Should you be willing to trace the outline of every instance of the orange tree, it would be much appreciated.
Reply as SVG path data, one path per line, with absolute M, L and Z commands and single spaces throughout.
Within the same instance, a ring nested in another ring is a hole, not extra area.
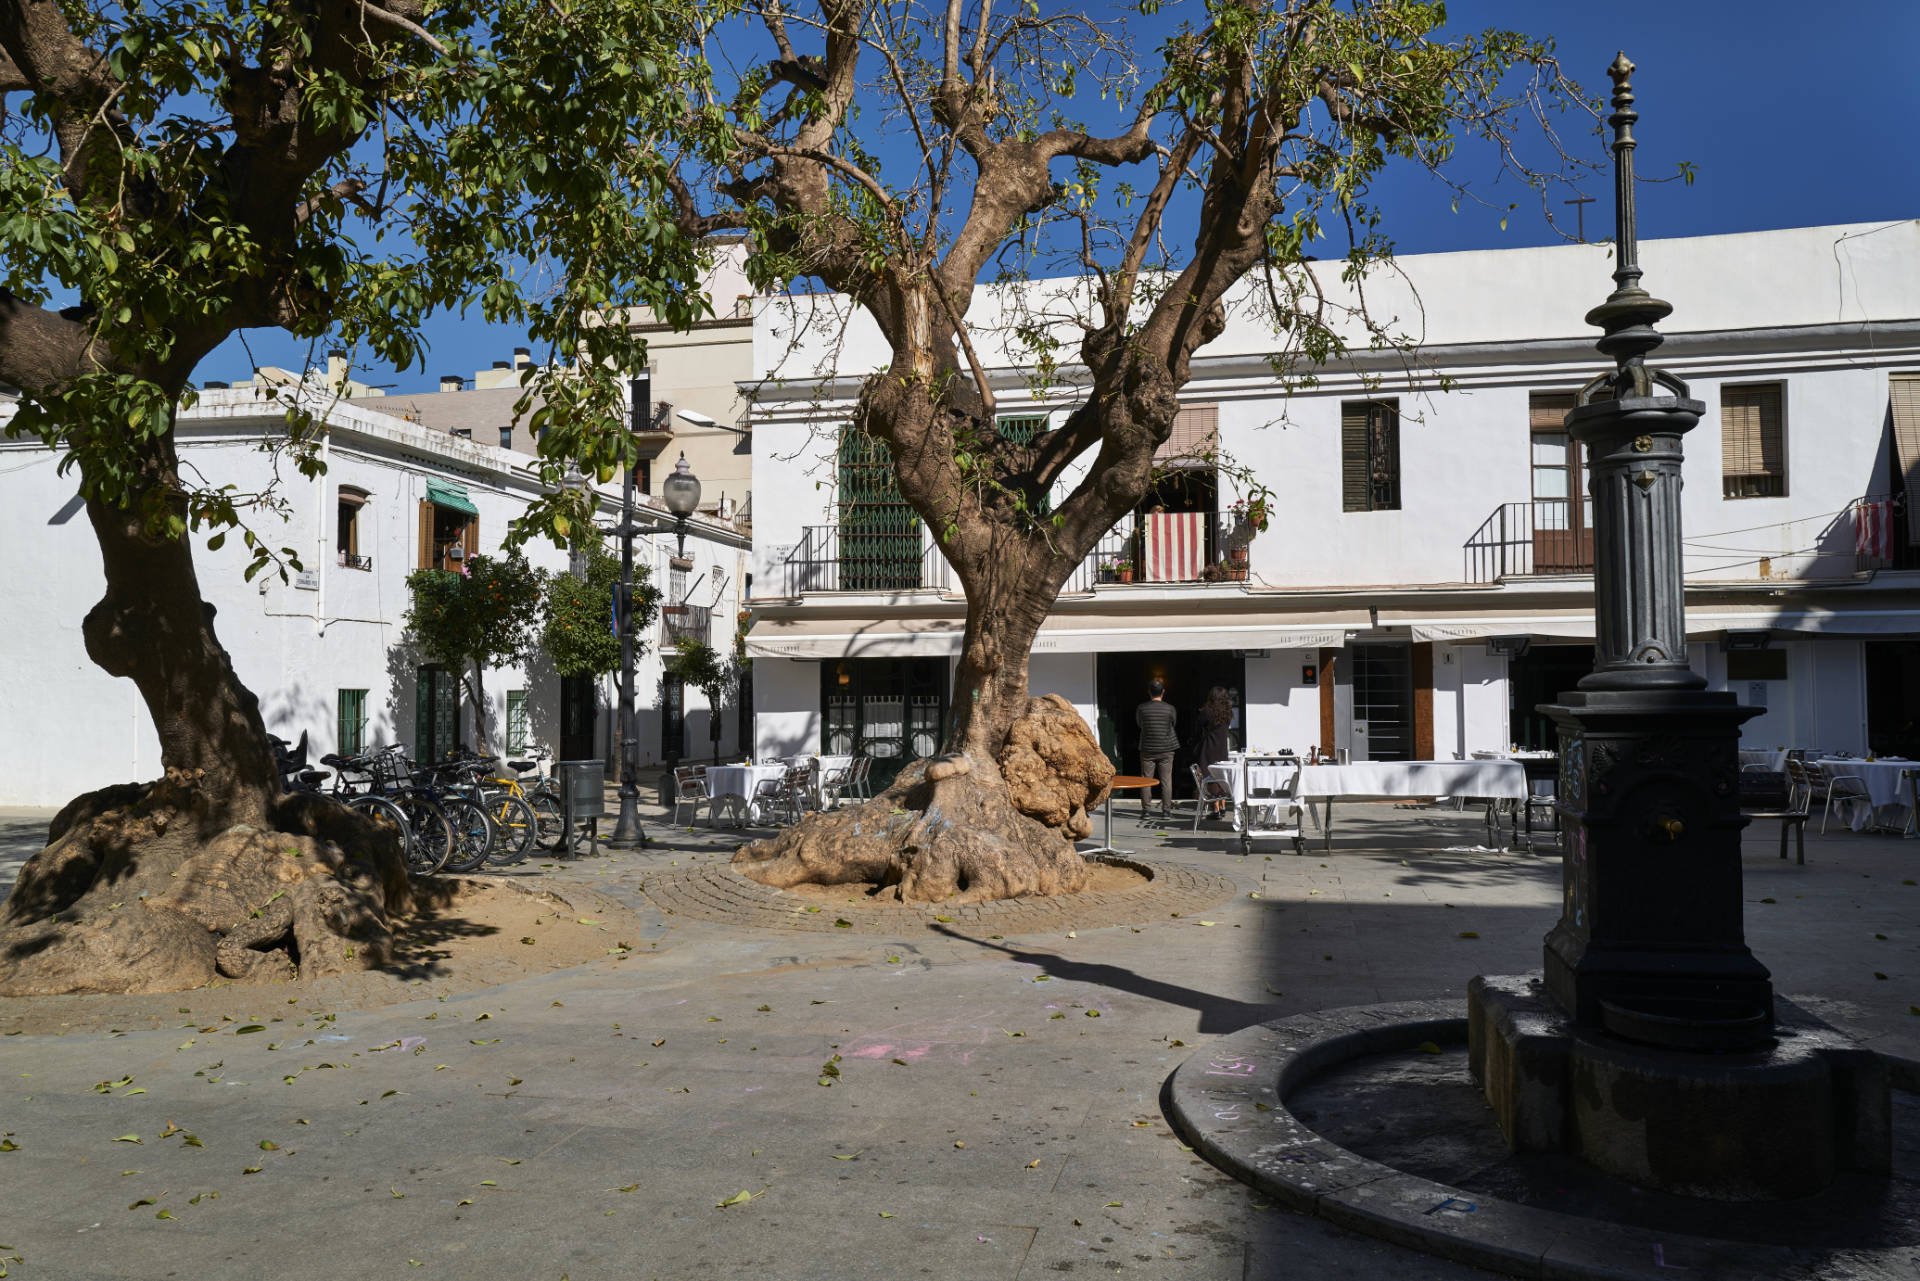
M 467 559 L 463 572 L 429 569 L 416 570 L 407 577 L 412 599 L 404 622 L 409 637 L 422 654 L 457 671 L 475 710 L 475 725 L 481 753 L 490 752 L 483 679 L 485 669 L 524 662 L 532 657 L 538 640 L 544 576 L 517 553 L 498 558 L 477 554 Z

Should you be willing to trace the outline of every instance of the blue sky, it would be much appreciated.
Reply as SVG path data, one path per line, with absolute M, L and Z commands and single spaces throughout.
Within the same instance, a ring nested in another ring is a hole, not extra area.
M 1556 37 L 1564 67 L 1591 90 L 1606 89 L 1605 68 L 1621 48 L 1637 63 L 1638 171 L 1643 177 L 1670 174 L 1683 159 L 1696 167 L 1695 183 L 1643 184 L 1639 199 L 1641 235 L 1650 238 L 1920 217 L 1920 79 L 1911 70 L 1912 49 L 1920 45 L 1920 0 L 1842 0 L 1817 6 L 1780 0 L 1671 0 L 1664 4 L 1592 4 L 1558 0 L 1452 0 L 1449 25 L 1466 31 L 1499 25 Z M 1425 174 L 1404 170 L 1375 189 L 1387 215 L 1385 228 L 1403 254 L 1555 243 L 1530 192 L 1480 185 L 1481 195 L 1501 208 L 1449 211 L 1450 193 Z M 527 342 L 523 334 L 482 321 L 473 316 L 443 315 L 429 324 L 426 367 L 358 371 L 364 380 L 406 391 L 433 390 L 441 373 L 469 376 Z M 308 362 L 309 346 L 279 331 L 255 330 L 229 340 L 200 366 L 197 379 L 245 378 L 254 362 L 297 368 Z M 1586 231 L 1591 240 L 1611 233 L 1610 187 L 1604 175 L 1587 184 Z M 1521 202 L 1502 231 L 1498 221 L 1507 201 Z M 1576 130 L 1568 142 L 1594 149 L 1599 144 Z

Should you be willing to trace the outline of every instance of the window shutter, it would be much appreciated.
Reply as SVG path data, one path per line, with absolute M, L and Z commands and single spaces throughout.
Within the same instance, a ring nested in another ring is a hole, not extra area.
M 1529 405 L 1529 431 L 1562 432 L 1566 430 L 1564 420 L 1566 413 L 1576 406 L 1576 394 L 1569 392 L 1535 393 L 1530 394 Z
M 1913 516 L 1913 505 L 1920 500 L 1920 374 L 1894 375 L 1890 380 L 1890 415 L 1895 451 L 1895 464 L 1903 477 L 1908 511 L 1907 524 L 1909 545 L 1920 545 L 1920 520 Z
M 463 547 L 465 555 L 469 560 L 477 553 L 479 544 L 478 529 L 478 515 L 470 516 L 464 527 L 463 534 Z
M 1368 402 L 1345 402 L 1341 408 L 1342 497 L 1343 512 L 1368 511 L 1368 457 L 1367 442 Z
M 419 531 L 417 561 L 417 568 L 433 568 L 434 505 L 430 501 L 421 500 L 419 504 Z
M 1779 384 L 1722 388 L 1721 413 L 1724 494 L 1731 497 L 1777 495 L 1785 493 L 1785 455 Z
M 1216 405 L 1183 406 L 1177 413 L 1168 440 L 1156 449 L 1154 461 L 1158 466 L 1198 469 L 1210 466 L 1217 451 L 1218 409 Z

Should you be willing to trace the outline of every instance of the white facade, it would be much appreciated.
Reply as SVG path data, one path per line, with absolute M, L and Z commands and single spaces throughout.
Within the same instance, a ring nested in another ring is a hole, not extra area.
M 250 584 L 242 579 L 247 557 L 237 535 L 214 553 L 196 538 L 196 566 L 203 596 L 217 608 L 216 629 L 242 681 L 259 696 L 268 730 L 292 740 L 307 731 L 313 757 L 335 750 L 341 690 L 365 690 L 365 744 L 415 743 L 418 658 L 403 635 L 408 576 L 420 563 L 420 507 L 429 481 L 459 486 L 478 512 L 478 551 L 497 555 L 511 523 L 540 489 L 524 455 L 447 435 L 367 408 L 336 402 L 325 405 L 325 475 L 310 482 L 283 465 L 277 484 L 285 515 L 258 514 L 252 528 L 269 545 L 293 547 L 308 572 L 285 584 L 270 570 Z M 9 602 L 2 679 L 10 731 L 0 743 L 0 805 L 58 806 L 83 790 L 160 774 L 159 745 L 135 686 L 97 669 L 85 655 L 80 623 L 105 588 L 97 547 L 76 493 L 76 477 L 57 475 L 58 456 L 34 444 L 0 440 L 0 598 Z M 274 458 L 262 446 L 285 435 L 282 409 L 253 390 L 207 391 L 177 425 L 180 458 L 212 482 L 256 492 L 275 482 Z M 748 563 L 745 540 L 730 527 L 696 518 L 687 540 L 691 602 L 712 609 L 712 644 L 729 649 Z M 530 742 L 560 753 L 560 679 L 548 666 L 486 672 L 484 683 L 489 740 L 497 752 L 506 743 L 508 694 L 520 691 L 530 714 Z M 646 763 L 661 758 L 659 622 L 654 623 L 638 670 L 639 748 Z M 341 487 L 366 495 L 358 517 L 358 553 L 367 567 L 346 565 L 335 544 Z M 637 539 L 636 554 L 664 592 L 669 583 L 670 531 Z M 686 752 L 706 755 L 710 712 L 697 689 L 686 691 Z M 609 757 L 613 680 L 601 678 L 592 756 Z M 567 555 L 541 540 L 525 550 L 536 567 L 563 572 Z M 737 712 L 724 708 L 721 751 L 738 749 Z M 618 490 L 600 491 L 604 525 L 618 521 Z M 669 531 L 672 521 L 655 503 L 641 512 L 641 523 Z M 457 733 L 473 743 L 474 707 L 462 700 Z
M 1568 664 L 1592 641 L 1590 544 L 1585 565 L 1552 563 L 1531 526 L 1515 537 L 1503 520 L 1550 520 L 1536 495 L 1534 397 L 1573 391 L 1605 367 L 1582 316 L 1612 288 L 1605 245 L 1409 256 L 1367 290 L 1372 313 L 1423 339 L 1417 354 L 1360 352 L 1304 390 L 1284 391 L 1267 365 L 1273 337 L 1244 305 L 1197 359 L 1181 404 L 1217 410 L 1219 447 L 1274 493 L 1270 529 L 1252 540 L 1246 582 L 1103 583 L 1091 566 L 1068 584 L 1035 649 L 1030 688 L 1066 695 L 1092 722 L 1129 714 L 1137 693 L 1101 692 L 1101 672 L 1144 671 L 1121 654 L 1216 655 L 1241 678 L 1247 746 L 1365 750 L 1348 683 L 1361 646 L 1406 646 L 1415 689 L 1413 737 L 1436 758 L 1507 747 L 1526 735 L 1542 663 Z M 1856 504 L 1903 493 L 1912 460 L 1892 446 L 1889 380 L 1920 373 L 1920 221 L 1643 242 L 1647 287 L 1675 307 L 1655 362 L 1686 380 L 1707 411 L 1686 439 L 1685 552 L 1694 668 L 1721 687 L 1768 708 L 1746 728 L 1747 741 L 1858 750 L 1868 747 L 1870 646 L 1910 642 L 1920 625 L 1919 564 L 1897 519 L 1892 556 L 1856 556 Z M 836 521 L 835 447 L 860 375 L 886 360 L 870 320 L 826 324 L 832 300 L 763 310 L 755 331 L 762 383 L 754 413 L 756 687 L 760 752 L 817 748 L 822 730 L 820 664 L 864 657 L 956 656 L 963 609 L 947 569 L 931 550 L 919 585 L 881 593 L 826 590 L 838 581 L 817 562 Z M 1785 469 L 1774 497 L 1727 497 L 1722 488 L 1722 403 L 1729 387 L 1778 389 Z M 1388 398 L 1398 403 L 1396 507 L 1348 511 L 1343 500 L 1343 405 Z M 987 323 L 976 330 L 1005 415 L 1069 412 L 1073 388 L 1036 401 Z M 1754 662 L 1726 654 L 1727 636 L 1774 651 L 1759 682 Z M 1510 660 L 1487 637 L 1530 637 L 1529 656 Z M 1222 474 L 1213 511 L 1240 497 Z M 1041 282 L 1035 292 L 1071 292 L 1072 282 Z M 990 322 L 998 301 L 985 297 L 974 315 Z

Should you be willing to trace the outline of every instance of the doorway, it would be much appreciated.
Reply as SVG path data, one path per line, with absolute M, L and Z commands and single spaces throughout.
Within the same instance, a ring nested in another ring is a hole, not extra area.
M 1560 645 L 1544 646 L 1536 644 L 1525 654 L 1508 660 L 1509 731 L 1513 746 L 1528 751 L 1558 751 L 1558 730 L 1552 720 L 1539 710 L 1540 705 L 1558 703 L 1561 693 L 1575 689 L 1579 680 L 1593 671 L 1595 651 L 1592 645 Z
M 423 764 L 442 761 L 457 746 L 459 704 L 457 682 L 453 673 L 439 663 L 419 666 L 416 672 L 416 710 L 415 747 L 416 759 Z
M 1920 759 L 1920 641 L 1865 641 L 1864 647 L 1869 752 L 1877 756 L 1902 755 Z
M 1349 650 L 1353 705 L 1352 716 L 1351 755 L 1354 760 L 1394 761 L 1415 759 L 1412 665 L 1412 646 L 1396 643 L 1371 643 L 1352 645 Z
M 948 690 L 948 665 L 943 658 L 845 659 L 821 664 L 821 704 L 824 714 L 821 753 L 829 755 L 866 755 L 873 758 L 869 783 L 874 793 L 889 785 L 909 762 L 937 755 L 944 739 Z
M 1171 656 L 1141 652 L 1098 653 L 1096 673 L 1098 735 L 1103 751 L 1120 773 L 1135 773 L 1140 766 L 1135 711 L 1146 698 L 1149 681 L 1160 678 L 1168 688 L 1164 699 L 1176 710 L 1180 746 L 1174 760 L 1174 791 L 1177 799 L 1195 796 L 1190 766 L 1198 764 L 1203 735 L 1201 711 L 1214 685 L 1228 689 L 1241 713 L 1241 728 L 1229 736 L 1234 747 L 1243 745 L 1245 714 L 1242 691 L 1245 685 L 1245 657 L 1232 651 L 1195 651 Z
M 561 716 L 559 754 L 561 760 L 574 761 L 599 759 L 600 754 L 595 747 L 595 727 L 598 709 L 596 677 L 590 675 L 561 677 Z

